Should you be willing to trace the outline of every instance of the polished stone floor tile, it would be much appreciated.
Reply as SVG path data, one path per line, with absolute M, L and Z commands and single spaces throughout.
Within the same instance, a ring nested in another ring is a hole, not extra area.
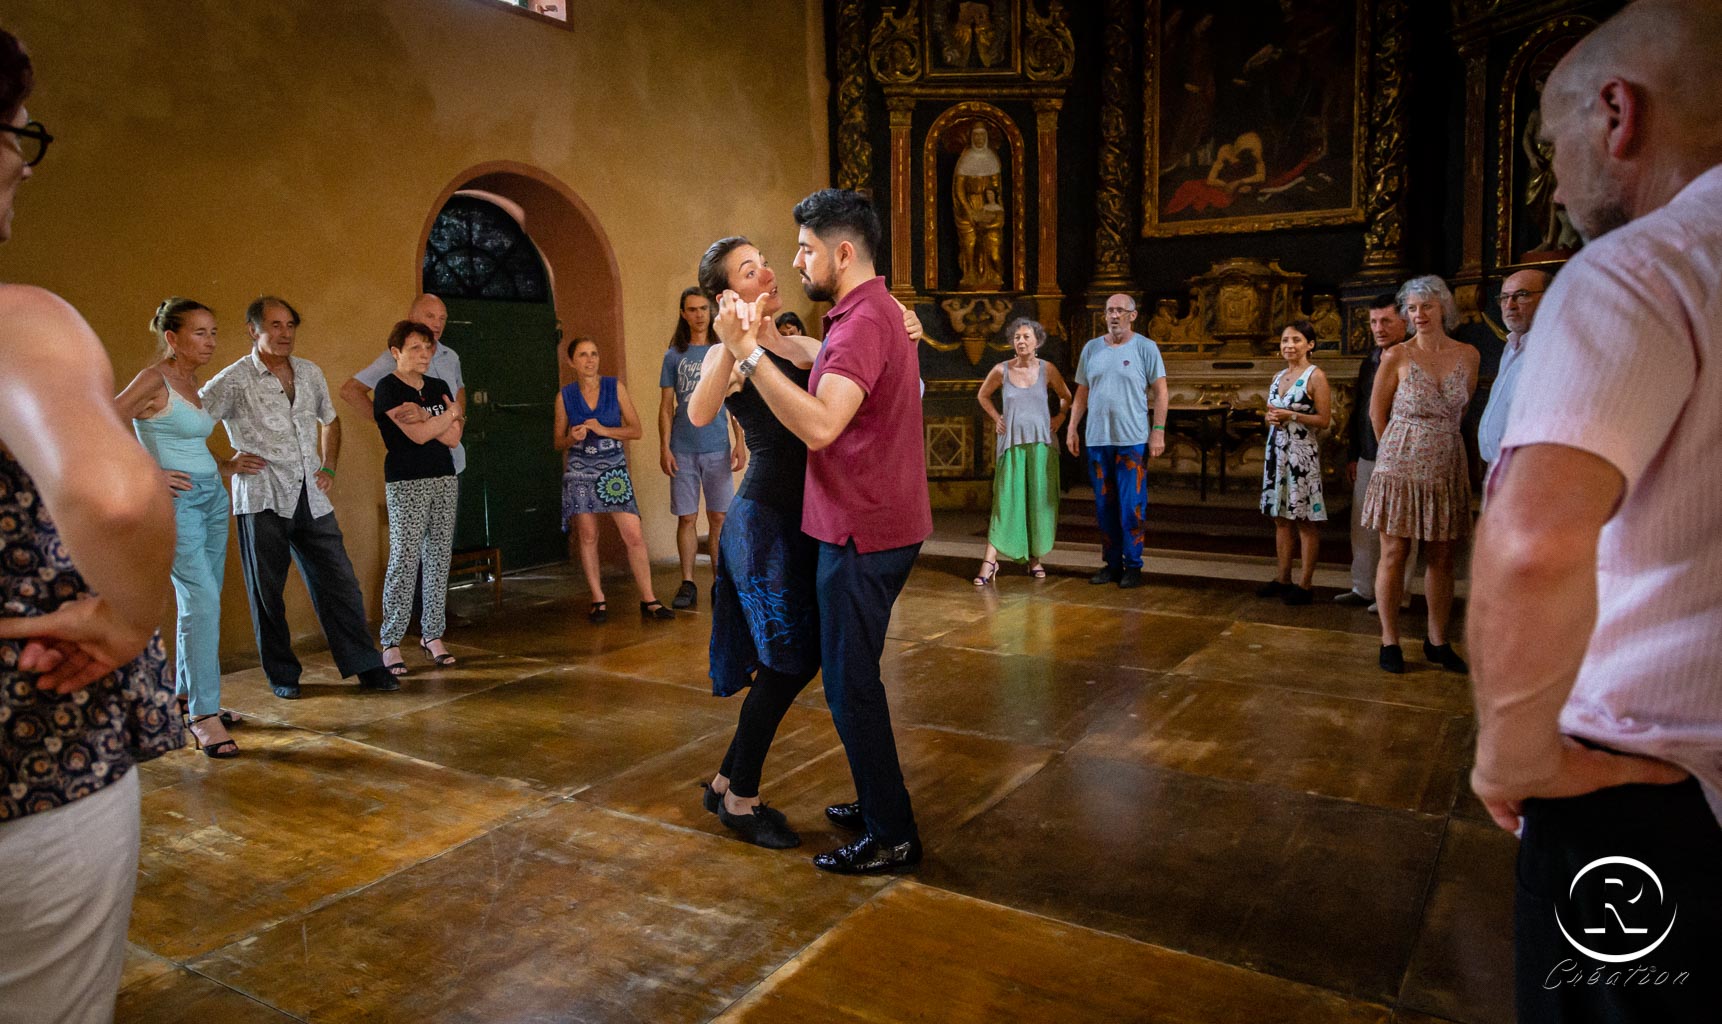
M 1400 996 L 1401 1005 L 1471 1024 L 1512 1024 L 1514 999 L 1513 904 L 1518 839 L 1496 826 L 1457 820 L 1449 821 L 1421 931 Z
M 195 961 L 195 969 L 303 1019 L 338 1021 L 703 1021 L 715 1015 L 886 883 L 876 880 L 838 878 L 817 873 L 805 861 L 573 802 L 497 830 L 368 888 Z
M 1145 670 L 1084 663 L 1062 663 L 1048 656 L 1000 653 L 931 643 L 911 646 L 892 652 L 881 665 L 894 722 L 978 733 L 1017 742 L 1067 747 L 1078 739 L 1103 706 L 1141 689 L 1153 675 Z
M 956 832 L 963 824 L 996 803 L 1041 768 L 1053 754 L 1052 749 L 936 729 L 899 726 L 894 730 L 899 759 L 923 840 L 930 849 Z M 849 763 L 826 713 L 795 706 L 786 717 L 766 763 L 761 788 L 761 799 L 784 813 L 803 840 L 801 859 L 854 838 L 825 821 L 823 807 L 855 798 Z M 720 731 L 644 763 L 580 793 L 581 800 L 728 838 L 728 830 L 701 807 L 699 783 L 711 780 L 731 739 L 733 722 Z
M 1242 1021 L 1273 1021 L 1285 1024 L 1386 1024 L 1387 1008 L 1346 999 L 1319 989 L 905 882 L 872 899 L 718 1018 L 718 1024 L 872 1024 L 883 1021 L 936 1021 L 945 1024 L 993 1024 L 1000 1021 L 1091 1022 L 1152 1021 L 1158 1024 L 1231 1024 Z M 935 986 L 913 983 L 916 977 L 938 976 Z
M 1107 714 L 1070 753 L 1155 765 L 1218 778 L 1271 785 L 1389 808 L 1444 815 L 1454 802 L 1458 765 L 1465 760 L 1473 731 L 1469 716 L 1404 705 L 1307 693 L 1290 702 L 1285 692 L 1275 687 L 1175 676 L 1146 686 L 1132 702 Z
M 129 937 L 150 952 L 180 961 L 246 935 L 312 903 L 368 883 L 483 832 L 542 797 L 524 786 L 454 771 L 334 737 L 301 732 L 275 745 L 257 748 L 198 779 L 156 789 L 143 799 L 142 850 Z M 198 757 L 183 751 L 169 757 Z
M 248 996 L 188 970 L 173 969 L 168 973 L 120 990 L 115 1010 L 115 1020 L 121 1024 L 184 1024 L 188 1022 L 218 1022 L 236 1024 L 290 1024 L 295 1018 Z
M 941 644 L 1007 653 L 1051 656 L 1062 662 L 1078 661 L 1163 671 L 1173 668 L 1219 635 L 1229 624 L 1224 620 L 1047 602 L 1024 602 L 1008 606 L 970 627 L 955 629 L 938 638 Z
M 1239 621 L 1231 624 L 1212 642 L 1171 671 L 1195 677 L 1250 682 L 1313 693 L 1405 704 L 1458 714 L 1469 714 L 1473 706 L 1469 679 L 1423 663 L 1420 649 L 1407 648 L 1407 671 L 1399 676 L 1384 672 L 1378 666 L 1379 642 L 1377 637 Z
M 721 703 L 695 690 L 565 668 L 464 697 L 449 704 L 356 726 L 343 734 L 354 741 L 487 776 L 516 779 L 568 793 L 607 777 L 640 761 L 732 724 Z
M 922 869 L 921 882 L 1370 1000 L 1386 1002 L 1396 996 L 1421 915 L 1421 902 L 1439 847 L 1442 819 L 1102 759 L 1060 757 L 938 849 Z

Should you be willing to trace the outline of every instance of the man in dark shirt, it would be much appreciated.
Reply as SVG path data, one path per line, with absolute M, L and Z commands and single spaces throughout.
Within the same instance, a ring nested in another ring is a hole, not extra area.
M 900 311 L 875 269 L 883 231 L 869 199 L 854 192 L 828 188 L 808 196 L 793 211 L 800 232 L 795 264 L 810 299 L 836 302 L 824 318 L 825 341 L 804 391 L 763 355 L 756 333 L 762 328 L 760 308 L 727 293 L 721 298 L 718 333 L 776 417 L 809 447 L 802 530 L 820 543 L 817 582 L 823 680 L 827 702 L 848 757 L 859 800 L 826 808 L 827 816 L 838 826 L 863 832 L 859 839 L 813 859 L 817 868 L 843 874 L 876 873 L 913 865 L 921 860 L 921 845 L 899 764 L 879 665 L 891 609 L 932 526 L 926 479 L 917 354 Z
M 1377 455 L 1377 440 L 1369 415 L 1374 383 L 1384 352 L 1407 339 L 1407 325 L 1393 293 L 1383 293 L 1370 302 L 1369 323 L 1374 346 L 1359 368 L 1349 428 L 1347 476 L 1354 486 L 1351 508 L 1352 589 L 1335 597 L 1336 603 L 1349 606 L 1367 606 L 1374 613 L 1375 576 L 1380 554 L 1380 538 L 1377 532 L 1361 525 L 1359 519 Z M 1407 558 L 1407 579 L 1413 574 L 1416 558 L 1414 550 Z

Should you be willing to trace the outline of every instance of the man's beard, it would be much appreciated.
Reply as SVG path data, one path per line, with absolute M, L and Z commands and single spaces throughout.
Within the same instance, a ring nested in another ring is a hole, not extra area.
M 1617 199 L 1610 199 L 1585 212 L 1582 218 L 1569 208 L 1568 213 L 1575 229 L 1585 243 L 1589 243 L 1606 234 L 1631 222 L 1633 218 L 1623 202 Z
M 837 288 L 837 282 L 835 273 L 831 274 L 827 280 L 816 282 L 803 272 L 801 278 L 805 294 L 814 302 L 825 302 L 830 301 L 834 298 Z

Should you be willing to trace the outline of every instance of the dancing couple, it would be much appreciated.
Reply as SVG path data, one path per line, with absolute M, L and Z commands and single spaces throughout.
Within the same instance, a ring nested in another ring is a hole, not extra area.
M 722 405 L 742 424 L 751 464 L 722 531 L 714 586 L 711 667 L 714 693 L 727 696 L 748 688 L 732 743 L 716 776 L 704 788 L 705 807 L 745 840 L 771 848 L 792 848 L 801 842 L 782 814 L 758 798 L 763 763 L 776 729 L 796 696 L 822 668 L 826 700 L 848 757 L 858 799 L 825 808 L 829 821 L 861 837 L 813 859 L 816 867 L 841 874 L 877 873 L 915 865 L 922 847 L 899 764 L 880 668 L 890 610 L 932 528 L 923 450 L 915 317 L 893 300 L 877 271 L 882 229 L 870 201 L 855 192 L 827 188 L 809 196 L 793 209 L 800 236 L 794 265 L 811 300 L 835 303 L 824 319 L 826 341 L 778 333 L 772 318 L 781 305 L 774 274 L 756 247 L 740 236 L 720 239 L 700 261 L 699 284 L 720 299 L 714 329 L 722 343 L 707 354 L 688 412 L 694 424 L 710 422 Z

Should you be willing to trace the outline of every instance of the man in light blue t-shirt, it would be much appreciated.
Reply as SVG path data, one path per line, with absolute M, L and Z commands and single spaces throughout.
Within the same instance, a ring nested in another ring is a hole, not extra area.
M 710 332 L 712 306 L 710 298 L 697 285 L 683 290 L 679 321 L 660 367 L 660 465 L 671 480 L 671 512 L 678 517 L 677 536 L 682 582 L 670 605 L 676 609 L 690 609 L 697 604 L 697 588 L 693 580 L 693 568 L 698 546 L 697 521 L 702 495 L 706 506 L 709 557 L 716 566 L 720 532 L 735 490 L 733 474 L 745 468 L 746 452 L 738 432 L 732 447 L 732 420 L 721 407 L 711 424 L 698 428 L 689 421 L 687 403 L 699 381 L 703 362 L 716 339 Z
M 1094 585 L 1116 582 L 1122 589 L 1140 586 L 1147 500 L 1147 459 L 1164 453 L 1169 397 L 1163 360 L 1155 342 L 1131 330 L 1137 315 L 1136 303 L 1129 295 L 1115 294 L 1106 301 L 1107 332 L 1084 345 L 1076 373 L 1077 385 L 1067 429 L 1067 447 L 1072 455 L 1080 455 L 1077 428 L 1086 413 L 1087 466 L 1094 492 L 1098 523 L 1103 535 L 1104 567 L 1089 580 Z M 1151 415 L 1147 395 L 1153 394 Z

